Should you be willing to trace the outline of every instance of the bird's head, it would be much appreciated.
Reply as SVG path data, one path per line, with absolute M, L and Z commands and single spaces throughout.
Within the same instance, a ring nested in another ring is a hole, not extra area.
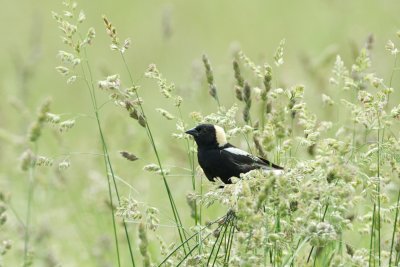
M 210 124 L 200 124 L 194 128 L 187 131 L 186 132 L 187 134 L 192 135 L 196 142 L 198 146 L 205 147 L 221 147 L 228 143 L 227 142 L 225 132 L 223 128 L 219 126 Z

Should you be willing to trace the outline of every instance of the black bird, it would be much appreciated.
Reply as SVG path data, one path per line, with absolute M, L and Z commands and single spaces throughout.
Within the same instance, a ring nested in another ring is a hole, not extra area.
M 226 139 L 225 131 L 221 127 L 210 124 L 201 124 L 196 127 L 185 132 L 193 136 L 198 146 L 198 161 L 209 181 L 213 181 L 217 176 L 226 184 L 230 184 L 231 182 L 230 178 L 234 176 L 239 178 L 241 173 L 246 173 L 255 169 L 260 169 L 278 172 L 282 172 L 283 168 L 270 162 L 267 160 L 250 154 L 228 143 Z

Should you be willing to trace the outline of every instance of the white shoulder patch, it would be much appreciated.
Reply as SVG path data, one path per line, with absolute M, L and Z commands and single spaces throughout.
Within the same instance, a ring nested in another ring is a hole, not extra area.
M 235 147 L 227 147 L 229 148 L 225 148 L 224 150 L 229 152 L 233 154 L 245 156 L 250 156 L 252 155 L 247 152 Z
M 227 141 L 224 129 L 222 127 L 215 125 L 214 125 L 216 137 L 217 142 L 220 147 L 225 146 L 223 145 L 227 144 Z

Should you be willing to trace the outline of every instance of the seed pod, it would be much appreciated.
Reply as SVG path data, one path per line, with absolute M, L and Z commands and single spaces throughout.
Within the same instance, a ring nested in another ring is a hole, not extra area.
M 133 108 L 130 113 L 130 115 L 129 113 L 130 117 L 136 120 L 138 120 L 139 116 L 138 111 L 134 108 Z
M 120 153 L 122 156 L 123 157 L 130 161 L 134 161 L 138 160 L 138 157 L 132 153 L 125 151 L 120 151 Z
M 242 76 L 241 75 L 240 69 L 237 60 L 234 60 L 233 63 L 234 74 L 237 82 L 237 84 L 239 87 L 243 87 L 244 85 L 244 80 Z
M 209 93 L 212 97 L 216 99 L 217 97 L 217 93 L 216 88 L 214 84 L 213 84 L 209 86 Z
M 243 97 L 241 87 L 237 86 L 235 86 L 235 91 L 236 97 L 239 101 L 243 101 Z
M 250 86 L 246 81 L 243 88 L 243 99 L 247 105 L 248 102 L 251 102 L 251 90 Z
M 147 123 L 146 124 L 146 120 L 144 116 L 140 114 L 138 120 L 139 124 L 143 127 L 145 128 Z
M 214 79 L 212 69 L 208 58 L 207 55 L 204 54 L 202 58 L 205 68 L 206 72 L 206 76 L 208 84 L 210 85 L 214 84 Z

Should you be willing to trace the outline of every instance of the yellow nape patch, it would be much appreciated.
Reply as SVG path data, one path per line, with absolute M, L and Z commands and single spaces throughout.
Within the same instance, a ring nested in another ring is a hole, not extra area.
M 227 144 L 227 141 L 224 129 L 222 127 L 215 125 L 214 125 L 216 137 L 217 142 L 220 147 L 225 146 L 223 145 Z

